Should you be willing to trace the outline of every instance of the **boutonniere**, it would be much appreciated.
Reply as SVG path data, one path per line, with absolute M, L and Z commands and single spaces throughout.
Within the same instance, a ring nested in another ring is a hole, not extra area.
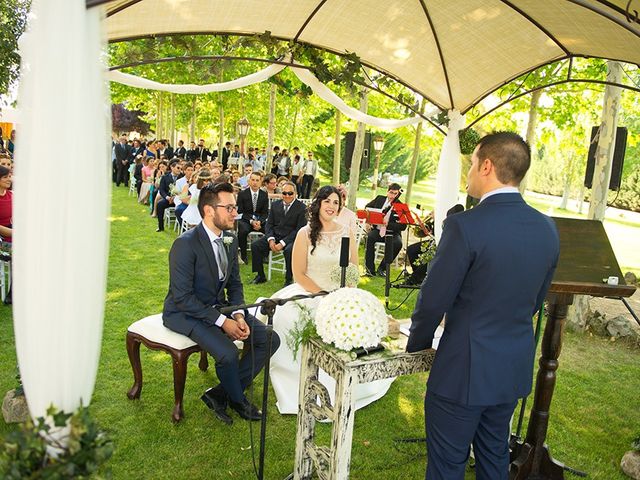
M 228 248 L 229 248 L 233 242 L 234 240 L 232 236 L 222 236 L 223 243 L 227 249 Z

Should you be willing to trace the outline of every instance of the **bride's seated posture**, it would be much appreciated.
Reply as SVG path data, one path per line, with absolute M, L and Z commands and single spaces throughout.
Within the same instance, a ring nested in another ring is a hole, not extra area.
M 339 267 L 341 240 L 343 236 L 350 236 L 350 262 L 358 266 L 358 254 L 354 234 L 336 220 L 342 206 L 342 199 L 337 189 L 332 186 L 326 186 L 319 189 L 309 207 L 307 225 L 299 230 L 293 247 L 292 258 L 292 270 L 295 283 L 275 293 L 273 298 L 287 298 L 295 295 L 333 290 L 339 287 L 339 275 L 332 275 Z M 290 302 L 277 309 L 274 318 L 274 329 L 283 341 L 280 348 L 272 357 L 270 371 L 271 381 L 277 397 L 277 406 L 281 414 L 298 414 L 298 393 L 300 370 L 300 351 L 295 359 L 287 341 L 290 330 L 296 325 L 301 315 L 301 309 L 296 303 Z M 382 397 L 387 391 L 394 379 L 386 379 L 356 386 L 356 408 L 360 408 Z M 335 388 L 335 381 L 321 370 L 319 380 L 327 387 L 333 403 Z M 313 316 L 321 296 L 299 302 Z

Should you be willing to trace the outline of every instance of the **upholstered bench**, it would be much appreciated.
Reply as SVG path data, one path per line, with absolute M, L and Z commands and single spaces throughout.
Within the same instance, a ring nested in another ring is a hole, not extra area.
M 172 414 L 173 422 L 178 422 L 184 417 L 183 406 L 183 398 L 187 369 L 187 361 L 190 355 L 197 352 L 201 353 L 199 364 L 199 369 L 205 372 L 208 368 L 207 353 L 189 338 L 166 328 L 163 324 L 161 314 L 156 314 L 137 321 L 130 325 L 127 332 L 126 342 L 128 355 L 133 371 L 134 383 L 127 395 L 131 400 L 140 398 L 142 386 L 142 371 L 140 357 L 140 343 L 144 344 L 147 348 L 155 350 L 162 350 L 171 355 L 173 363 L 174 391 L 175 403 Z

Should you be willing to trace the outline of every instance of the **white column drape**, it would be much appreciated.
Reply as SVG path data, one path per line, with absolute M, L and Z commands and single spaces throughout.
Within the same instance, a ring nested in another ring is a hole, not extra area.
M 456 110 L 450 110 L 448 113 L 449 121 L 447 134 L 443 144 L 439 160 L 436 178 L 435 219 L 434 223 L 436 238 L 438 242 L 442 233 L 442 223 L 446 217 L 446 211 L 458 203 L 459 193 L 459 186 L 461 171 L 461 164 L 459 138 L 459 131 L 465 126 L 465 118 Z
M 96 378 L 101 342 L 105 294 L 108 247 L 108 219 L 110 200 L 110 181 L 109 104 L 101 59 L 105 58 L 101 28 L 102 10 L 96 8 L 87 10 L 85 0 L 33 0 L 29 31 L 21 44 L 22 72 L 18 101 L 21 113 L 21 124 L 16 150 L 13 253 L 14 281 L 13 287 L 15 339 L 19 365 L 30 413 L 33 418 L 44 416 L 49 405 L 70 412 L 90 402 Z M 52 145 L 59 145 L 62 137 L 65 141 L 63 149 L 52 150 Z M 68 130 L 83 141 L 69 141 Z M 90 144 L 91 168 L 85 167 Z
M 137 88 L 150 89 L 182 94 L 195 94 L 233 90 L 264 81 L 288 67 L 277 63 L 255 73 L 227 82 L 202 85 L 184 84 L 180 85 L 172 84 L 165 84 L 117 71 L 108 71 L 107 76 L 108 80 Z M 393 129 L 408 125 L 415 125 L 424 119 L 420 115 L 403 119 L 389 119 L 372 116 L 348 105 L 337 95 L 321 82 L 308 69 L 295 67 L 295 65 L 288 66 L 298 78 L 302 82 L 309 86 L 315 94 L 336 108 L 348 117 L 359 122 L 385 129 Z M 426 113 L 427 117 L 435 113 L 439 110 L 435 107 Z

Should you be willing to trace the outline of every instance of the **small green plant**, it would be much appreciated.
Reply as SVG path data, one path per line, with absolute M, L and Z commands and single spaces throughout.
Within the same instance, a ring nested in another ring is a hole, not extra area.
M 21 425 L 20 429 L 9 433 L 5 439 L 0 450 L 0 477 L 7 480 L 32 479 L 87 479 L 112 478 L 109 470 L 102 476 L 97 475 L 98 468 L 113 455 L 113 444 L 104 431 L 99 428 L 89 413 L 88 408 L 80 406 L 78 410 L 72 414 L 63 412 L 50 407 L 46 414 L 53 420 L 53 427 L 41 416 L 35 424 L 30 420 Z M 51 441 L 50 446 L 62 453 L 53 457 L 47 450 L 48 445 L 43 436 L 49 437 L 53 430 L 69 425 L 69 433 L 63 438 Z
M 300 310 L 300 314 L 298 320 L 290 330 L 287 335 L 286 341 L 287 345 L 291 350 L 293 354 L 295 360 L 301 345 L 308 342 L 311 338 L 319 338 L 314 321 L 313 320 L 311 310 L 305 305 L 301 303 L 295 302 L 296 307 Z
M 415 262 L 416 265 L 428 265 L 431 261 L 435 255 L 437 247 L 434 237 L 430 237 L 423 241 L 420 248 L 420 252 Z
M 466 155 L 471 155 L 475 149 L 481 138 L 478 132 L 472 128 L 467 128 L 459 131 L 459 139 L 461 154 Z
M 640 452 L 640 434 L 638 434 L 634 439 L 631 444 L 631 446 L 634 451 L 636 451 Z

